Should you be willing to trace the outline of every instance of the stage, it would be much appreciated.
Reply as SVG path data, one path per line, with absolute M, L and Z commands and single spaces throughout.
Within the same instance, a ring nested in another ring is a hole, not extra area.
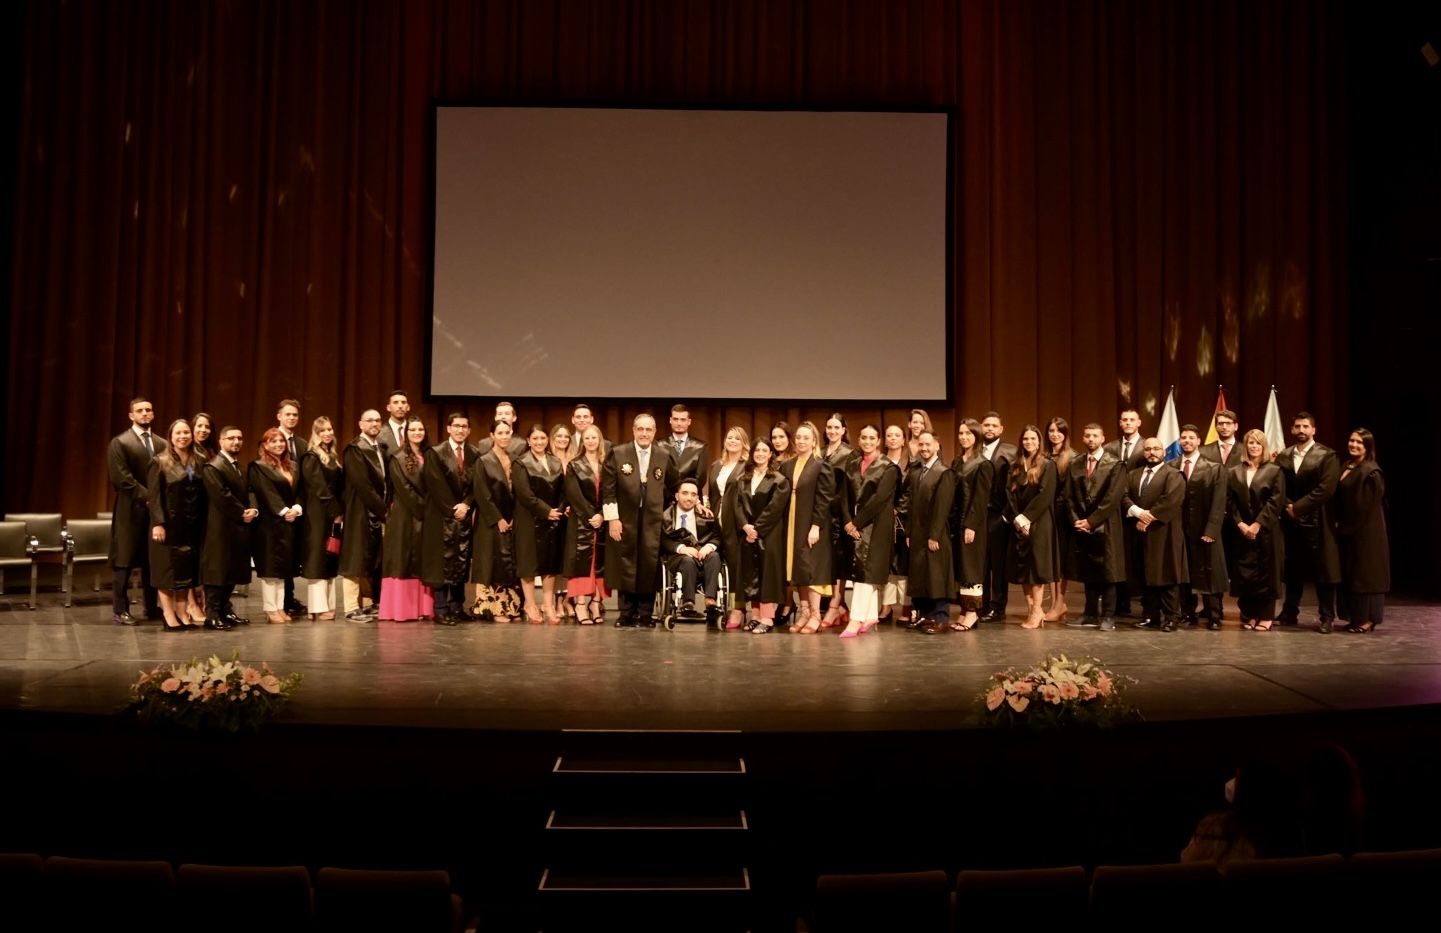
M 1441 704 L 1441 606 L 1392 601 L 1385 625 L 1372 635 L 1318 634 L 1313 610 L 1303 609 L 1301 626 L 1264 632 L 1240 631 L 1233 606 L 1221 632 L 1186 628 L 1170 634 L 1133 628 L 1123 619 L 1114 633 L 1063 626 L 1023 631 L 1018 591 L 1007 624 L 983 624 L 975 632 L 928 636 L 889 627 L 856 639 L 839 639 L 835 630 L 815 636 L 708 631 L 700 624 L 640 631 L 602 626 L 467 623 L 451 628 L 422 623 L 297 622 L 284 626 L 266 624 L 256 596 L 236 604 L 257 623 L 227 632 L 164 633 L 155 622 L 128 628 L 111 625 L 108 599 L 90 593 L 66 611 L 52 593 L 33 612 L 15 594 L 0 598 L 0 708 L 104 715 L 122 708 L 136 674 L 159 663 L 234 652 L 250 662 L 267 661 L 279 672 L 301 671 L 306 681 L 286 718 L 297 723 L 509 730 L 672 729 L 798 732 L 873 730 L 955 730 L 974 726 L 978 695 L 991 674 L 1010 665 L 1028 665 L 1051 653 L 1092 656 L 1136 682 L 1129 695 L 1149 722 Z

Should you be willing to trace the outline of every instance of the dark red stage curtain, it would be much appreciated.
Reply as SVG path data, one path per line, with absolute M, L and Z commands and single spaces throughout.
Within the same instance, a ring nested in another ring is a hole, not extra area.
M 489 2 L 58 2 L 33 0 L 23 12 L 25 43 L 10 345 L 9 424 L 34 426 L 5 464 L 5 507 L 91 512 L 109 504 L 101 452 L 135 393 L 154 399 L 160 424 L 202 408 L 256 436 L 284 396 L 300 398 L 305 420 L 326 413 L 350 436 L 360 411 L 402 386 L 432 424 L 441 406 L 421 403 L 426 342 L 431 100 L 865 107 L 954 106 L 956 405 L 934 417 L 948 436 L 957 415 L 1002 410 L 1009 430 L 1056 415 L 1113 426 L 1121 405 L 1138 404 L 1153 425 L 1173 384 L 1183 421 L 1208 419 L 1219 383 L 1247 426 L 1260 425 L 1269 386 L 1280 387 L 1283 410 L 1315 410 L 1324 440 L 1338 442 L 1346 395 L 1341 15 L 1336 1 L 1066 2 L 903 0 L 493 0 Z M 718 343 L 744 378 L 764 382 L 769 367 L 905 367 L 906 333 L 896 327 L 851 359 L 808 359 L 801 349 Z M 697 408 L 695 434 L 718 443 L 727 425 L 825 417 L 778 401 L 771 407 Z M 839 406 L 852 421 L 902 421 L 909 399 L 883 411 Z M 569 406 L 522 406 L 522 422 L 568 420 Z M 621 434 L 636 406 L 597 413 L 609 437 Z M 475 422 L 488 419 L 492 398 L 466 405 Z

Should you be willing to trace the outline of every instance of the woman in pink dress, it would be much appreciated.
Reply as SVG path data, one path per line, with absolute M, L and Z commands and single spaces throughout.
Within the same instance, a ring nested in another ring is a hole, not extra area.
M 401 622 L 432 618 L 434 612 L 432 593 L 420 580 L 420 536 L 425 507 L 425 484 L 421 474 L 426 447 L 426 429 L 419 419 L 410 419 L 406 427 L 406 444 L 390 456 L 387 472 L 392 492 L 392 500 L 387 513 L 383 543 L 381 600 L 378 619 Z
M 602 511 L 602 461 L 603 437 L 598 427 L 592 424 L 585 428 L 580 437 L 580 449 L 567 467 L 564 484 L 565 497 L 569 510 L 564 573 L 568 576 L 566 591 L 574 602 L 577 622 L 583 625 L 592 625 L 597 620 L 599 607 L 608 594 L 603 577 L 605 538 Z

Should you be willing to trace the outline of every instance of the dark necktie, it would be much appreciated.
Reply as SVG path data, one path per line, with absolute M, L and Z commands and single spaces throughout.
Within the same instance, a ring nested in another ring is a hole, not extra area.
M 1148 467 L 1144 472 L 1142 481 L 1139 488 L 1139 494 L 1143 496 L 1152 477 L 1154 467 Z
M 154 450 L 150 432 L 142 432 L 142 442 L 150 459 L 154 459 Z
M 682 513 L 680 517 L 681 529 L 683 531 L 689 531 L 688 522 L 688 516 L 686 513 Z

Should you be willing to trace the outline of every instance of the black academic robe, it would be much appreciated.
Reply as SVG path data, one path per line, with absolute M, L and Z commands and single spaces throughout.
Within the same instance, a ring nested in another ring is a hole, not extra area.
M 1280 521 L 1286 502 L 1284 480 L 1280 468 L 1273 463 L 1263 463 L 1247 487 L 1244 460 L 1238 460 L 1227 471 L 1227 522 L 1231 525 L 1260 523 L 1260 531 L 1255 540 L 1248 540 L 1238 532 L 1232 539 L 1233 549 L 1228 553 L 1232 596 L 1276 600 L 1282 593 L 1285 544 Z
M 1159 464 L 1144 492 L 1139 491 L 1145 475 L 1145 467 L 1129 473 L 1127 491 L 1122 503 L 1123 514 L 1133 506 L 1152 512 L 1155 519 L 1145 532 L 1135 529 L 1133 549 L 1128 560 L 1129 584 L 1133 586 L 1164 586 L 1190 582 L 1185 553 L 1185 532 L 1182 521 L 1186 489 L 1185 481 L 1179 472 L 1163 464 Z M 1137 523 L 1135 519 L 1127 518 L 1126 522 L 1134 527 Z
M 778 468 L 790 485 L 794 525 L 789 527 L 791 558 L 790 583 L 795 586 L 828 585 L 833 581 L 830 555 L 831 537 L 831 501 L 836 492 L 834 471 L 825 459 L 814 454 L 809 457 L 803 470 L 797 475 L 798 458 L 782 462 Z M 813 547 L 807 540 L 812 524 L 819 528 L 819 538 Z
M 1230 589 L 1223 541 L 1226 509 L 1226 473 L 1220 465 L 1198 458 L 1186 487 L 1183 516 L 1189 579 L 1192 590 L 1197 593 L 1225 593 Z M 1170 465 L 1181 473 L 1182 460 L 1175 460 Z M 1202 536 L 1213 538 L 1209 545 L 1201 540 Z
M 956 475 L 938 459 L 929 470 L 919 463 L 913 465 L 908 475 L 902 510 L 906 516 L 907 533 L 910 543 L 909 592 L 912 598 L 950 599 L 955 596 L 956 589 L 949 527 Z M 934 552 L 929 549 L 928 540 L 937 540 L 940 548 Z
M 390 478 L 391 501 L 386 516 L 382 550 L 382 577 L 396 579 L 416 579 L 420 577 L 422 554 L 421 539 L 426 500 L 424 477 L 424 461 L 417 462 L 412 472 L 406 468 L 406 452 L 400 449 L 388 458 L 387 474 Z
M 231 465 L 222 453 L 206 464 L 202 471 L 206 489 L 207 510 L 204 544 L 201 555 L 201 583 L 210 586 L 245 585 L 251 580 L 251 523 L 245 523 L 243 514 L 246 510 L 259 507 L 249 488 L 248 478 L 241 464 Z
M 344 484 L 342 500 L 344 525 L 338 573 L 343 576 L 368 579 L 378 569 L 381 558 L 381 543 L 383 522 L 387 501 L 387 485 L 380 448 L 372 445 L 364 436 L 359 436 L 346 447 L 342 457 Z
M 1002 479 L 1007 489 L 1007 511 L 1004 518 L 1014 527 L 1016 517 L 1023 515 L 1031 522 L 1028 535 L 1013 530 L 1011 542 L 1010 582 L 1025 585 L 1031 585 L 1054 582 L 1061 575 L 1056 559 L 1054 504 L 1058 482 L 1055 462 L 1042 457 L 1039 482 L 1035 484 L 1024 483 L 1014 490 L 1010 488 L 1009 473 Z
M 1138 434 L 1130 452 L 1130 456 L 1124 459 L 1123 464 L 1126 468 L 1128 473 L 1145 467 L 1146 463 L 1143 450 L 1144 437 Z M 1122 438 L 1118 438 L 1108 442 L 1103 446 L 1103 450 L 1118 460 L 1122 460 L 1121 453 Z
M 1091 586 L 1118 583 L 1127 580 L 1127 555 L 1122 528 L 1122 505 L 1127 485 L 1127 472 L 1119 460 L 1104 450 L 1090 476 L 1086 476 L 1088 454 L 1072 460 L 1070 470 L 1071 474 L 1069 512 L 1073 521 L 1086 520 L 1091 530 L 1087 532 L 1074 532 L 1072 538 L 1078 579 Z
M 891 565 L 891 574 L 895 576 L 906 577 L 908 573 L 910 548 L 907 540 L 906 517 L 904 511 L 904 492 L 907 487 L 909 472 L 915 463 L 904 452 L 899 462 L 895 464 L 900 472 L 899 483 L 901 493 L 898 497 L 893 533 L 893 541 Z
M 670 437 L 655 441 L 655 446 L 666 449 L 675 463 L 677 485 L 686 479 L 694 480 L 698 484 L 700 493 L 704 496 L 708 494 L 708 478 L 709 452 L 706 443 L 690 435 L 686 441 L 683 451 L 677 453 L 674 439 Z
M 470 574 L 471 582 L 492 587 L 515 586 L 520 582 L 515 553 L 515 524 L 519 514 L 516 486 L 526 482 L 525 470 L 512 459 L 509 480 L 502 464 L 493 450 L 480 456 L 473 471 L 472 492 L 475 503 L 475 513 Z M 502 519 L 510 523 L 510 530 L 500 532 L 499 523 Z
M 1060 578 L 1073 579 L 1079 577 L 1075 562 L 1072 538 L 1074 533 L 1073 523 L 1075 519 L 1070 516 L 1069 508 L 1070 486 L 1070 462 L 1074 462 L 1077 456 L 1075 450 L 1068 450 L 1067 465 L 1062 466 L 1062 455 L 1046 454 L 1046 458 L 1056 465 L 1057 485 L 1052 514 L 1055 548 L 1054 566 Z
M 847 463 L 846 484 L 847 522 L 854 524 L 860 534 L 859 539 L 852 539 L 841 526 L 842 537 L 854 543 L 850 550 L 851 566 L 840 578 L 879 587 L 886 583 L 891 572 L 891 562 L 894 539 L 893 532 L 897 501 L 901 493 L 899 468 L 883 455 L 878 455 L 862 475 L 860 468 L 861 459 L 857 457 Z
M 297 528 L 300 518 L 288 521 L 277 513 L 298 503 L 298 497 L 294 482 L 260 460 L 251 461 L 249 469 L 250 488 L 258 504 L 259 514 L 252 524 L 252 550 L 257 577 L 286 579 L 295 575 L 298 569 Z
M 991 500 L 994 471 L 992 463 L 978 455 L 964 462 L 958 456 L 950 468 L 955 475 L 956 485 L 952 508 L 952 543 L 954 559 L 954 573 L 958 586 L 969 587 L 983 584 L 989 535 L 988 507 Z M 973 541 L 969 544 L 965 543 L 965 530 L 973 531 Z
M 165 530 L 165 542 L 149 541 L 150 584 L 159 590 L 180 590 L 199 586 L 199 564 L 207 506 L 203 478 L 203 463 L 197 459 L 189 472 L 180 467 L 175 475 L 167 474 L 155 460 L 149 464 L 148 499 L 152 527 L 163 526 Z
M 1233 437 L 1232 444 L 1226 459 L 1222 459 L 1220 440 L 1201 446 L 1198 452 L 1201 458 L 1220 465 L 1227 470 L 1244 459 L 1245 451 L 1244 445 L 1237 438 Z
M 843 442 L 833 451 L 824 454 L 824 458 L 833 471 L 833 484 L 835 492 L 831 502 L 831 516 L 830 520 L 832 579 L 837 580 L 849 579 L 854 569 L 854 541 L 844 530 L 844 526 L 852 521 L 854 508 L 852 478 L 856 471 L 861 457 L 860 452 Z
M 692 527 L 683 530 L 676 527 L 677 506 L 673 503 L 662 512 L 661 552 L 664 559 L 677 555 L 679 547 L 684 546 L 698 549 L 710 544 L 715 546 L 718 554 L 720 549 L 719 529 L 715 520 L 702 517 L 697 509 L 692 514 Z
M 518 435 L 513 435 L 511 440 L 506 446 L 513 462 L 528 451 L 529 447 L 525 438 Z M 488 436 L 481 439 L 475 447 L 480 457 L 491 451 L 493 447 L 493 440 Z
M 754 526 L 758 536 L 756 542 L 747 542 L 742 531 L 740 580 L 735 589 L 747 602 L 778 603 L 785 599 L 787 586 L 785 568 L 788 539 L 786 521 L 790 500 L 790 480 L 777 470 L 765 474 L 753 490 L 751 476 L 738 476 L 733 482 L 737 483 L 737 519 L 742 529 L 747 525 Z
M 469 445 L 465 445 L 465 466 L 462 470 L 448 440 L 428 450 L 421 474 L 425 495 L 420 545 L 421 559 L 420 577 L 427 587 L 437 588 L 464 583 L 469 578 L 475 503 L 473 485 L 474 469 L 480 455 Z M 454 508 L 462 502 L 469 508 L 464 520 L 454 519 Z
M 620 541 L 608 540 L 605 553 L 605 578 L 608 587 L 619 591 L 637 593 L 654 593 L 658 584 L 661 525 L 661 516 L 678 483 L 675 464 L 668 451 L 654 444 L 649 454 L 649 471 L 642 478 L 635 442 L 615 445 L 605 462 L 602 479 L 602 500 L 608 514 L 621 522 L 622 536 Z
M 1333 511 L 1341 557 L 1342 583 L 1348 592 L 1368 594 L 1389 592 L 1391 586 L 1388 537 L 1385 513 L 1385 486 L 1382 471 L 1374 461 L 1365 461 L 1339 480 Z
M 109 556 L 112 568 L 144 567 L 148 560 L 148 547 L 150 523 L 148 480 L 151 456 L 132 427 L 113 438 L 109 445 L 107 456 L 107 469 L 110 481 L 117 493 L 112 508 L 112 520 Z M 151 442 L 157 456 L 169 446 L 159 435 L 151 432 Z
M 564 510 L 563 473 L 559 459 L 550 453 L 545 455 L 546 471 L 542 472 L 539 461 L 528 451 L 514 461 L 515 467 L 526 472 L 525 482 L 514 484 L 518 505 L 515 534 L 517 570 L 522 579 L 559 574 L 563 568 L 566 540 L 564 517 L 552 521 L 548 516 L 552 509 Z
M 336 522 L 343 514 L 342 504 L 344 475 L 338 451 L 331 454 L 328 462 L 323 462 L 314 448 L 308 450 L 300 462 L 304 497 L 304 513 L 301 520 L 305 523 L 300 574 L 305 579 L 320 580 L 335 577 L 339 556 L 326 551 L 326 543 Z
M 592 518 L 602 514 L 602 491 L 597 481 L 599 473 L 584 457 L 578 457 L 569 463 L 564 482 L 565 497 L 570 510 L 567 522 L 568 547 L 566 553 L 565 572 L 568 577 L 590 577 L 593 562 L 597 575 L 603 575 L 605 565 L 604 550 L 608 537 L 608 529 L 603 521 L 598 529 L 590 524 Z
M 710 500 L 709 506 L 714 513 L 720 530 L 721 552 L 731 580 L 739 580 L 742 536 L 737 510 L 740 477 L 744 469 L 744 461 L 738 461 L 725 467 L 724 480 L 722 484 L 721 461 L 716 461 L 708 468 L 707 485 Z
M 1287 579 L 1298 577 L 1321 583 L 1336 583 L 1341 581 L 1340 560 L 1331 509 L 1340 473 L 1340 463 L 1334 451 L 1317 442 L 1307 453 L 1298 472 L 1294 466 L 1293 447 L 1288 447 L 1277 456 L 1275 463 L 1281 469 L 1286 491 L 1286 497 L 1296 514 L 1294 519 L 1282 512 L 1282 526 L 1286 539 Z

